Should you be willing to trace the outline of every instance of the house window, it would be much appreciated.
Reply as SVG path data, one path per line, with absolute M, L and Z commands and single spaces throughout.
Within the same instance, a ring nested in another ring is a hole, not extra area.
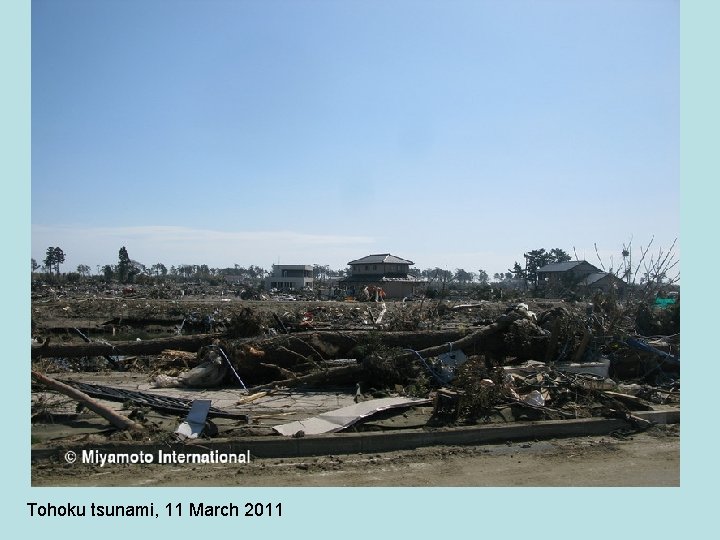
M 369 271 L 369 267 L 367 264 L 365 267 L 366 272 L 368 269 Z
M 377 270 L 377 265 L 373 265 L 373 270 Z

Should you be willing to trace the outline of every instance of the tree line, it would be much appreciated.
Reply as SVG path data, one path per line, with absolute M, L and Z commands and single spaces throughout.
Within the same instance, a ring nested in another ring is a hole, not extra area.
M 242 280 L 252 282 L 261 281 L 271 273 L 263 267 L 252 265 L 245 267 L 236 264 L 232 267 L 220 268 L 212 268 L 205 264 L 199 265 L 187 264 L 167 267 L 164 263 L 158 263 L 148 266 L 131 259 L 125 245 L 119 249 L 117 263 L 97 266 L 97 274 L 107 280 L 117 280 L 123 283 L 132 283 L 140 277 L 155 278 L 169 277 L 199 280 L 232 276 L 238 277 Z M 424 269 L 413 268 L 408 272 L 412 277 L 423 278 L 430 282 L 453 283 L 464 285 L 473 283 L 483 285 L 489 282 L 488 273 L 481 269 L 476 272 L 461 269 L 449 270 L 437 267 Z M 65 252 L 59 247 L 48 247 L 42 266 L 35 259 L 31 259 L 31 272 L 34 273 L 44 268 L 48 275 L 60 276 L 60 266 L 65 262 Z M 314 264 L 313 269 L 313 279 L 321 283 L 341 279 L 350 275 L 350 268 L 334 269 L 327 265 Z M 89 265 L 79 264 L 74 274 L 79 277 L 91 277 L 91 269 Z
M 124 245 L 119 251 L 117 264 L 97 265 L 97 275 L 108 281 L 115 280 L 126 283 L 162 278 L 216 281 L 231 275 L 246 283 L 260 284 L 271 272 L 255 264 L 244 268 L 236 263 L 233 267 L 212 268 L 205 264 L 197 265 L 184 264 L 168 267 L 160 262 L 147 266 L 131 258 Z M 652 240 L 646 249 L 641 247 L 641 263 L 636 265 L 634 274 L 630 273 L 630 246 L 623 246 L 622 264 L 614 273 L 612 262 L 607 270 L 630 282 L 634 282 L 642 263 L 646 272 L 641 274 L 640 283 L 654 282 L 659 283 L 663 281 L 673 283 L 679 280 L 679 273 L 674 277 L 668 273 L 678 265 L 674 252 L 675 243 L 666 251 L 660 250 L 657 256 L 648 255 Z M 520 284 L 527 286 L 537 286 L 539 269 L 549 264 L 571 261 L 572 257 L 562 248 L 545 249 L 541 248 L 523 253 L 524 265 L 517 261 L 505 272 L 493 273 L 493 281 L 508 286 Z M 485 270 L 469 271 L 462 268 L 450 269 L 435 267 L 425 269 L 411 268 L 408 273 L 413 277 L 423 279 L 440 288 L 475 286 L 488 287 L 491 278 Z M 31 273 L 44 269 L 49 277 L 60 278 L 60 267 L 65 261 L 65 252 L 58 246 L 49 246 L 41 266 L 35 259 L 31 259 Z M 350 275 L 350 268 L 333 269 L 328 265 L 314 264 L 313 277 L 316 282 L 322 284 L 341 279 Z M 79 264 L 74 272 L 64 275 L 69 280 L 92 277 L 89 265 Z M 605 266 L 598 256 L 603 271 Z
M 266 270 L 258 266 L 252 265 L 246 268 L 236 264 L 232 267 L 222 268 L 211 268 L 206 264 L 198 265 L 185 264 L 167 267 L 163 262 L 147 266 L 130 258 L 127 248 L 124 246 L 119 249 L 117 264 L 97 265 L 95 274 L 108 281 L 116 280 L 122 283 L 130 283 L 155 278 L 175 278 L 189 280 L 199 280 L 217 278 L 221 278 L 225 276 L 238 276 L 243 280 L 252 282 L 264 279 L 269 274 Z M 31 272 L 35 273 L 43 269 L 48 276 L 60 279 L 60 267 L 65 261 L 65 252 L 59 247 L 47 247 L 46 256 L 40 265 L 33 257 L 31 261 Z M 92 276 L 90 265 L 80 264 L 75 271 L 63 275 L 71 281 L 78 278 L 88 278 Z

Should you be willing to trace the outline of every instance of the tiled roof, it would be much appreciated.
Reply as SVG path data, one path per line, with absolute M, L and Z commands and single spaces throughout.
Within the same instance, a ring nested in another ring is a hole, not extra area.
M 372 254 L 374 255 L 369 255 L 360 259 L 349 262 L 348 265 L 364 264 L 404 264 L 413 265 L 414 262 L 397 257 L 390 254 Z

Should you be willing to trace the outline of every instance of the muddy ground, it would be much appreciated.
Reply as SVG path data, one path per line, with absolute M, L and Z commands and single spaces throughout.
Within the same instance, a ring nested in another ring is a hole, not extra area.
M 656 426 L 646 432 L 626 436 L 584 437 L 477 446 L 440 446 L 367 455 L 348 455 L 307 458 L 257 459 L 242 465 L 165 465 L 83 466 L 47 461 L 32 465 L 32 482 L 33 486 L 268 486 L 476 486 L 480 487 L 527 486 L 680 486 L 680 442 L 678 425 Z

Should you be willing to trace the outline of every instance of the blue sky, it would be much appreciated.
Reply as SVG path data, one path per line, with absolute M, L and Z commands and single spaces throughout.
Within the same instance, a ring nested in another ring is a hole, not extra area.
M 530 249 L 559 247 L 596 263 L 595 243 L 607 265 L 631 238 L 637 250 L 655 236 L 654 246 L 667 248 L 679 234 L 680 118 L 679 3 L 669 0 L 343 2 L 335 1 L 32 1 L 32 256 L 41 262 L 47 246 L 61 246 L 67 255 L 64 271 L 117 262 L 119 247 L 126 246 L 131 257 L 145 264 L 207 264 L 213 267 L 283 264 L 328 264 L 336 269 L 366 254 L 389 252 L 416 262 L 416 266 L 503 272 Z

